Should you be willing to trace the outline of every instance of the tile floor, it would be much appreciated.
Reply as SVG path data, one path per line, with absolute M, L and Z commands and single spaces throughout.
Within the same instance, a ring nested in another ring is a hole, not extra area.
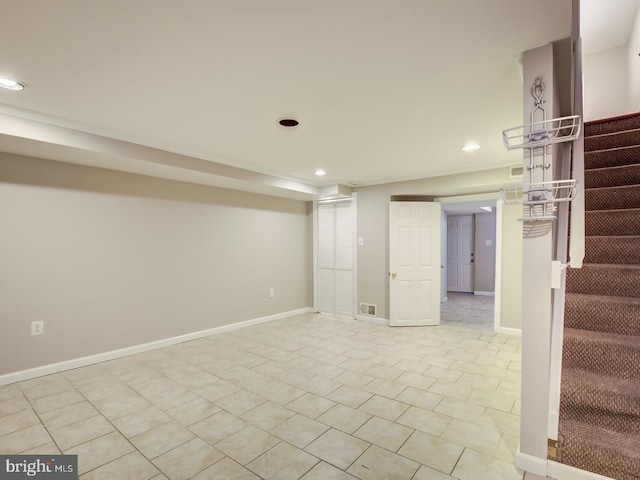
M 331 479 L 496 480 L 523 479 L 512 464 L 518 444 L 520 404 L 520 338 L 492 333 L 493 298 L 452 294 L 442 309 L 441 327 L 399 328 L 317 314 L 302 315 L 192 341 L 83 368 L 0 387 L 0 453 L 78 454 L 80 479 L 197 479 L 282 479 L 327 480 Z

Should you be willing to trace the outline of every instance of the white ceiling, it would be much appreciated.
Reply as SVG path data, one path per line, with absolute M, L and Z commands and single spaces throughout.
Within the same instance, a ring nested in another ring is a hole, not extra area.
M 521 156 L 502 147 L 501 130 L 522 123 L 522 86 L 514 59 L 524 51 L 570 35 L 570 0 L 182 0 L 94 0 L 0 0 L 0 73 L 28 84 L 23 93 L 0 91 L 0 150 L 113 168 L 207 184 L 306 198 L 320 187 L 338 183 L 368 185 L 518 164 Z M 301 124 L 293 130 L 278 126 L 278 118 L 295 117 Z M 482 144 L 481 150 L 468 154 L 459 149 L 470 140 Z M 319 167 L 329 172 L 321 180 L 312 173 Z M 172 157 L 159 150 L 180 154 Z
M 627 44 L 632 32 L 640 0 L 581 0 L 580 10 L 581 22 L 582 44 L 584 54 L 590 54 Z

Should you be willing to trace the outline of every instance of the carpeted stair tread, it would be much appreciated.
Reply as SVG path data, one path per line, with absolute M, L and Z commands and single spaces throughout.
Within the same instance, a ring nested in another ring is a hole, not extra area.
M 640 146 L 628 146 L 614 149 L 609 149 L 585 152 L 584 157 L 584 164 L 585 170 L 600 168 L 623 165 L 635 164 L 640 163 Z
M 585 256 L 584 261 L 588 263 L 621 264 L 640 264 L 640 236 L 587 236 L 585 239 Z
M 562 463 L 618 480 L 637 480 L 640 476 L 640 440 L 637 435 L 615 432 L 607 429 L 568 419 L 561 419 L 559 427 L 560 439 L 559 458 Z
M 640 128 L 640 114 L 636 113 L 610 118 L 601 119 L 585 122 L 584 127 L 584 135 L 587 137 L 615 132 Z
M 585 171 L 585 188 L 611 187 L 629 185 L 640 185 L 640 164 L 627 165 L 594 169 Z
M 631 146 L 640 145 L 640 130 L 636 129 L 631 129 L 633 130 L 620 131 L 586 137 L 584 140 L 584 145 L 585 151 L 592 151 Z
M 565 316 L 564 321 L 565 327 L 569 328 L 640 336 L 640 298 L 634 297 L 621 297 L 581 294 L 576 293 L 565 293 Z
M 569 293 L 579 293 L 597 295 L 604 295 L 628 297 L 637 297 L 640 292 L 640 266 L 636 265 L 594 264 L 584 264 L 581 269 L 577 269 L 567 268 L 567 274 L 566 291 Z
M 635 235 L 640 235 L 640 208 L 630 209 L 600 210 L 594 210 L 585 212 L 585 234 L 588 236 L 605 235 L 612 236 Z
M 614 378 L 640 381 L 640 338 L 633 336 L 577 329 L 564 328 L 563 368 L 584 370 L 596 374 L 609 375 Z M 616 365 L 615 369 L 611 369 L 611 365 Z
M 585 210 L 608 210 L 628 208 L 640 208 L 640 185 L 626 185 L 628 186 L 605 187 L 585 189 Z

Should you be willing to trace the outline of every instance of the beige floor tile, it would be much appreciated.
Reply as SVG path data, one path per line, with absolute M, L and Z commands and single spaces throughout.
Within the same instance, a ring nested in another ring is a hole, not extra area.
M 285 442 L 281 442 L 260 456 L 249 464 L 248 468 L 266 480 L 297 480 L 319 462 L 319 459 Z
M 471 420 L 472 422 L 492 428 L 500 432 L 512 435 L 519 436 L 520 432 L 520 416 L 497 410 L 486 408 L 484 414 L 480 417 Z
M 402 384 L 423 390 L 427 390 L 437 379 L 431 377 L 410 372 L 405 372 L 398 377 L 395 381 Z
M 196 475 L 192 480 L 261 480 L 257 476 L 228 457 L 225 458 Z
M 198 397 L 193 400 L 174 408 L 167 410 L 167 414 L 184 426 L 189 426 L 210 416 L 220 411 L 221 409 L 213 403 L 201 397 Z
M 240 390 L 239 387 L 229 382 L 222 380 L 218 380 L 217 382 L 208 384 L 194 389 L 192 391 L 211 402 L 214 402 Z
M 135 446 L 143 455 L 149 459 L 153 459 L 166 452 L 190 440 L 196 436 L 193 433 L 175 421 L 171 421 L 147 431 L 130 439 Z
M 127 479 L 148 480 L 155 477 L 159 473 L 157 468 L 137 451 L 128 454 L 120 458 L 99 467 L 89 472 L 82 476 L 82 480 L 102 480 Z
M 311 393 L 321 396 L 325 396 L 338 388 L 344 384 L 336 380 L 327 378 L 320 376 L 315 376 L 307 382 L 300 384 L 299 387 Z
M 279 439 L 251 425 L 229 436 L 223 440 L 215 444 L 215 447 L 231 458 L 243 465 L 245 465 L 280 442 Z
M 247 422 L 225 411 L 221 411 L 213 415 L 190 426 L 189 429 L 201 438 L 211 445 L 213 445 L 230 435 L 244 428 L 247 424 Z
M 356 478 L 329 464 L 324 462 L 320 462 L 305 475 L 300 480 L 353 480 Z
M 465 448 L 462 446 L 422 432 L 415 432 L 398 451 L 399 454 L 446 474 L 449 476 Z
M 75 389 L 73 390 L 68 390 L 49 396 L 40 398 L 32 402 L 32 405 L 35 411 L 41 414 L 57 409 L 85 401 L 85 398 Z
M 437 394 L 447 397 L 450 397 L 462 400 L 466 400 L 470 395 L 473 390 L 472 386 L 450 382 L 446 380 L 439 379 L 430 387 L 428 391 Z
M 373 417 L 352 434 L 361 439 L 389 450 L 395 452 L 399 449 L 414 431 L 413 429 L 395 423 L 378 417 Z
M 329 379 L 333 379 L 347 370 L 343 368 L 325 363 L 321 362 L 318 365 L 308 370 L 312 374 Z
M 480 452 L 488 454 L 498 458 L 504 458 L 507 451 L 506 460 L 511 460 L 507 447 L 503 443 L 501 433 L 491 429 L 478 425 L 472 423 L 454 419 L 440 437 L 442 438 L 476 450 Z
M 373 376 L 349 370 L 348 370 L 334 378 L 335 380 L 341 382 L 342 384 L 350 386 L 356 388 L 361 388 L 368 383 L 375 379 Z
M 341 469 L 346 470 L 370 445 L 369 443 L 356 438 L 339 431 L 332 428 L 325 433 L 305 448 L 307 452 Z
M 173 480 L 185 480 L 194 476 L 225 457 L 222 453 L 199 438 L 195 438 L 161 455 L 152 461 L 165 475 Z
M 149 398 L 159 394 L 165 391 L 175 389 L 179 384 L 163 376 L 160 377 L 153 379 L 144 383 L 139 384 L 132 388 L 145 398 Z
M 372 416 L 369 414 L 337 403 L 336 405 L 315 419 L 318 421 L 342 431 L 351 434 L 366 422 Z
M 258 406 L 267 401 L 266 399 L 254 393 L 244 390 L 240 390 L 215 402 L 217 406 L 235 415 L 239 416 L 248 411 Z
M 402 415 L 396 420 L 397 423 L 423 432 L 438 436 L 443 432 L 452 420 L 449 416 L 412 406 Z
M 149 408 L 126 415 L 112 421 L 113 424 L 125 437 L 130 438 L 136 436 L 161 425 L 172 421 L 171 417 L 166 414 L 156 407 L 150 406 Z
M 78 473 L 81 475 L 96 468 L 109 463 L 135 450 L 133 446 L 123 437 L 117 432 L 112 432 L 108 434 L 94 439 L 80 445 L 74 447 L 63 452 L 65 454 L 78 455 Z
M 0 436 L 0 451 L 4 454 L 18 454 L 35 448 L 48 443 L 53 442 L 47 431 L 42 425 L 35 425 L 30 427 Z
M 40 421 L 38 417 L 32 409 L 25 409 L 12 414 L 0 417 L 0 435 L 5 435 L 20 430 L 40 424 Z
M 89 402 L 83 401 L 84 402 L 77 403 L 41 414 L 40 415 L 41 421 L 50 429 L 59 427 L 73 423 L 100 414 Z
M 218 377 L 208 372 L 201 371 L 195 374 L 185 376 L 175 380 L 179 384 L 187 388 L 196 388 L 208 385 L 214 384 L 220 380 Z
M 57 455 L 61 453 L 58 447 L 55 443 L 51 442 L 39 446 L 27 451 L 21 453 L 25 455 Z
M 461 480 L 475 480 L 479 478 L 490 478 L 493 480 L 522 480 L 522 474 L 518 473 L 513 463 L 506 462 L 468 448 L 464 451 L 458 462 L 452 475 Z
M 110 400 L 115 400 L 126 397 L 137 395 L 135 391 L 125 384 L 114 378 L 101 381 L 97 378 L 95 382 L 78 387 L 78 391 L 88 400 L 94 404 L 101 403 L 105 403 Z
M 315 418 L 333 407 L 336 403 L 323 397 L 311 393 L 307 393 L 291 402 L 286 405 L 287 408 L 311 418 Z
M 376 446 L 372 445 L 368 450 L 350 466 L 347 472 L 363 480 L 410 480 L 421 465 L 420 464 Z
M 394 399 L 409 405 L 415 406 L 429 410 L 433 410 L 435 407 L 444 396 L 412 387 L 408 387 Z
M 345 385 L 328 394 L 328 398 L 335 401 L 354 408 L 357 408 L 373 396 L 372 393 L 361 390 L 350 386 Z
M 249 368 L 239 365 L 235 365 L 230 368 L 226 369 L 216 372 L 216 376 L 228 382 L 235 383 L 249 378 L 255 374 L 255 372 Z
M 241 415 L 243 419 L 255 426 L 263 430 L 268 431 L 295 415 L 295 412 L 279 405 L 273 402 L 268 401 Z
M 31 409 L 32 407 L 28 401 L 22 394 L 19 390 L 16 390 L 15 396 L 12 398 L 7 398 L 0 402 L 0 417 L 16 413 L 26 409 Z
M 512 396 L 499 393 L 497 391 L 479 390 L 473 390 L 467 400 L 470 401 L 469 402 L 507 412 L 511 412 L 514 406 L 515 400 Z
M 462 400 L 447 397 L 442 399 L 434 409 L 434 411 L 455 418 L 468 421 L 474 421 L 481 417 L 486 410 L 486 407 Z
M 380 365 L 375 365 L 369 369 L 365 372 L 366 374 L 380 379 L 392 381 L 396 379 L 404 373 L 403 371 L 393 368 Z
M 494 378 L 483 375 L 478 375 L 471 373 L 464 373 L 460 378 L 457 383 L 459 384 L 466 385 L 471 387 L 475 390 L 486 390 L 495 391 L 500 381 L 500 378 Z M 487 367 L 482 368 L 486 375 Z
M 48 375 L 50 376 L 41 377 L 21 383 L 20 385 L 24 395 L 30 402 L 44 397 L 60 393 L 69 390 L 75 390 L 72 384 L 64 378 L 56 375 Z
M 407 388 L 407 386 L 398 382 L 381 379 L 376 378 L 362 388 L 363 391 L 369 392 L 374 394 L 379 395 L 392 399 L 398 396 L 401 392 Z
M 50 430 L 50 433 L 57 445 L 64 451 L 78 445 L 102 436 L 115 430 L 112 424 L 102 416 L 98 415 L 80 421 Z
M 374 395 L 359 407 L 359 410 L 366 412 L 391 421 L 394 421 L 398 418 L 409 408 L 408 404 L 394 400 L 389 399 L 378 395 Z
M 159 408 L 165 411 L 179 406 L 196 399 L 199 398 L 193 391 L 179 385 L 178 387 L 162 392 L 149 398 L 151 402 Z
M 19 384 L 8 385 L 0 386 L 0 403 L 7 401 L 13 401 L 20 398 L 24 398 L 22 391 Z
M 119 418 L 129 414 L 150 408 L 152 404 L 140 395 L 132 394 L 121 398 L 113 398 L 107 397 L 94 402 L 93 403 L 95 407 L 99 410 L 102 415 L 111 420 Z
M 262 396 L 269 400 L 279 404 L 285 406 L 294 400 L 300 397 L 306 393 L 304 390 L 295 386 L 289 385 L 283 382 L 279 382 L 266 391 L 261 393 Z
M 326 425 L 301 415 L 297 414 L 270 430 L 271 433 L 299 448 L 303 448 L 316 439 L 330 428 Z
M 433 469 L 426 466 L 422 465 L 419 469 L 414 476 L 412 480 L 457 480 L 452 477 Z

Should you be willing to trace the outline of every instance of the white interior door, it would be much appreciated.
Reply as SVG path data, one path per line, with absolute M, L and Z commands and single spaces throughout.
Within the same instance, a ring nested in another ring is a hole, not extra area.
M 457 292 L 473 292 L 474 264 L 474 219 L 473 215 L 449 215 L 447 219 L 447 237 L 448 241 L 447 254 L 447 290 Z
M 440 321 L 440 293 L 441 215 L 441 207 L 439 203 L 423 202 L 392 202 L 390 204 L 390 234 L 389 238 L 390 286 L 390 326 L 403 326 L 438 325 Z
M 353 220 L 353 205 L 352 201 L 318 205 L 318 311 L 343 316 L 354 317 L 353 304 L 354 261 L 353 242 L 354 231 Z

